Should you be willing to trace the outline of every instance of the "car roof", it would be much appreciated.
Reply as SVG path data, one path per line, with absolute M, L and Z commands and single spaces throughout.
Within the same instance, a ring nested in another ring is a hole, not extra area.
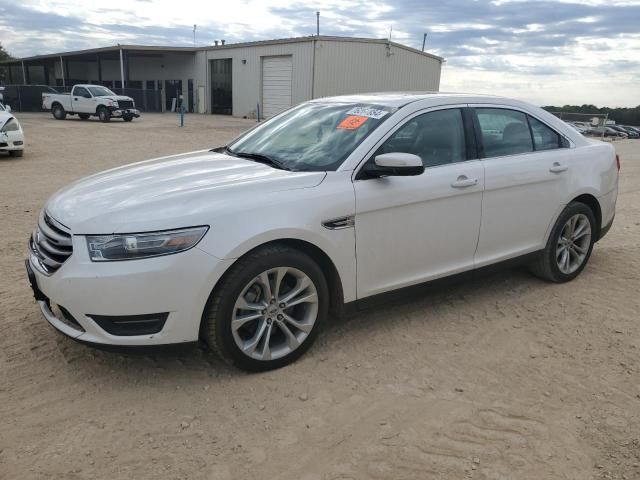
M 432 100 L 436 103 L 502 103 L 515 104 L 522 103 L 516 100 L 498 96 L 477 94 L 459 93 L 437 92 L 426 91 L 424 92 L 379 92 L 345 95 L 320 98 L 311 101 L 317 103 L 359 103 L 372 104 L 394 108 L 399 108 L 411 103 L 423 100 Z

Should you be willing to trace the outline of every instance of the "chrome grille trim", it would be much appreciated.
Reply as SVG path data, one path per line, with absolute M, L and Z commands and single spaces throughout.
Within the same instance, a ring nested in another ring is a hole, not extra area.
M 40 214 L 37 227 L 30 238 L 29 245 L 32 262 L 36 268 L 46 275 L 50 275 L 57 271 L 72 254 L 72 235 L 68 228 L 51 217 L 43 210 Z

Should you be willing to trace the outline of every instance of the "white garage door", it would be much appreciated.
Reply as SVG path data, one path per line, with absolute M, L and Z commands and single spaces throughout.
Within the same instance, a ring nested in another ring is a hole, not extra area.
M 266 118 L 271 117 L 283 111 L 291 106 L 292 61 L 292 56 L 280 56 L 276 57 L 263 57 L 262 87 L 263 101 L 263 111 L 262 115 Z

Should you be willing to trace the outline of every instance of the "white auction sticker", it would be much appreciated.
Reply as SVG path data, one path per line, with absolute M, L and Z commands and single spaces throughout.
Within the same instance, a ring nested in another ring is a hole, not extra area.
M 384 110 L 371 108 L 367 107 L 355 107 L 346 113 L 348 115 L 363 116 L 370 118 L 379 119 L 385 116 L 388 112 Z

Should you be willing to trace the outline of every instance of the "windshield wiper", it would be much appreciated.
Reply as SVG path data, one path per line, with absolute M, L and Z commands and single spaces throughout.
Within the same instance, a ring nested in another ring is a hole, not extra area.
M 262 154 L 247 152 L 239 152 L 233 151 L 226 147 L 225 152 L 238 157 L 245 158 L 261 163 L 269 165 L 275 168 L 284 170 L 291 171 L 291 168 L 290 168 L 280 161 L 268 156 Z

